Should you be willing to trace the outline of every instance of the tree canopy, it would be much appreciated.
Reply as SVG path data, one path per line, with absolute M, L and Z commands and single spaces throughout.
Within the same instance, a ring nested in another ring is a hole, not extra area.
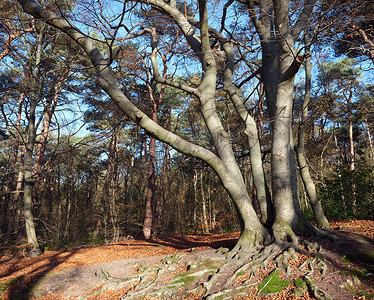
M 360 182 L 370 183 L 373 175 L 373 89 L 367 81 L 373 68 L 373 60 L 359 60 L 372 54 L 372 20 L 366 2 L 358 1 L 291 1 L 284 0 L 238 1 L 117 0 L 61 2 L 25 0 L 9 1 L 12 10 L 1 10 L 0 38 L 3 42 L 0 66 L 4 74 L 0 77 L 1 109 L 1 145 L 0 160 L 3 195 L 1 199 L 1 235 L 12 241 L 19 235 L 28 239 L 34 255 L 39 255 L 40 242 L 117 241 L 121 236 L 134 235 L 149 239 L 153 235 L 171 232 L 240 230 L 241 234 L 234 248 L 227 253 L 228 259 L 253 257 L 253 265 L 263 258 L 280 259 L 280 253 L 292 249 L 301 251 L 299 237 L 327 237 L 328 217 L 338 218 L 342 209 L 351 211 L 344 217 L 364 217 L 373 214 L 373 189 L 361 187 Z M 84 126 L 91 132 L 83 135 L 76 129 Z M 338 15 L 339 25 L 331 22 Z

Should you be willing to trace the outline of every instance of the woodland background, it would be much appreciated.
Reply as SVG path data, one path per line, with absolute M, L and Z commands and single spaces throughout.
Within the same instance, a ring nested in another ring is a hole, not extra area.
M 140 237 L 145 216 L 147 198 L 152 197 L 153 236 L 173 233 L 218 233 L 239 230 L 234 206 L 216 175 L 205 163 L 178 153 L 168 146 L 151 138 L 118 110 L 96 84 L 95 76 L 89 72 L 89 63 L 79 48 L 59 32 L 23 14 L 17 3 L 10 0 L 0 0 L 0 194 L 0 238 L 2 244 L 19 242 L 26 238 L 23 202 L 24 177 L 27 149 L 32 149 L 33 211 L 39 242 L 47 249 L 76 245 L 116 242 L 125 237 Z M 313 71 L 311 97 L 306 123 L 302 119 L 305 78 L 303 66 L 298 73 L 294 95 L 293 127 L 295 140 L 301 124 L 305 125 L 307 134 L 305 152 L 308 164 L 327 218 L 331 220 L 343 220 L 373 218 L 374 212 L 374 89 L 373 85 L 374 43 L 374 8 L 368 1 L 349 1 L 339 0 L 328 6 L 318 5 L 313 27 L 318 29 L 311 51 Z M 123 90 L 162 126 L 197 144 L 209 147 L 210 141 L 204 124 L 200 120 L 199 103 L 194 99 L 173 88 L 157 85 L 152 79 L 152 73 L 149 59 L 150 43 L 147 37 L 135 36 L 121 41 L 116 49 L 115 74 Z M 251 51 L 238 47 L 238 53 L 246 66 L 237 81 L 249 110 L 256 120 L 260 135 L 264 166 L 270 164 L 270 120 L 264 109 L 264 92 L 260 81 L 252 82 L 259 61 L 255 59 L 259 43 L 244 33 L 245 24 L 235 24 L 232 20 L 232 26 L 243 26 L 243 35 L 237 38 L 238 45 L 250 45 Z M 238 128 L 239 120 L 224 92 L 218 96 L 216 105 L 225 128 L 230 133 L 234 150 L 249 191 L 253 191 L 253 202 L 256 208 L 256 196 L 251 177 L 250 164 L 245 137 Z M 108 29 L 105 16 L 88 1 L 46 1 L 45 5 L 64 11 L 73 21 L 89 28 L 100 41 L 100 31 Z M 169 23 L 147 7 L 140 5 L 133 9 L 132 20 L 143 20 L 147 15 L 147 22 L 152 22 L 161 37 L 164 31 L 174 31 L 173 39 L 160 39 L 165 73 L 167 63 L 174 60 L 174 56 L 186 51 L 179 42 L 178 31 Z M 314 219 L 302 184 L 299 179 L 300 204 L 308 218 Z M 177 69 L 171 71 L 184 79 L 195 80 L 196 70 L 190 68 L 188 74 L 180 74 Z M 36 86 L 40 96 L 31 100 L 26 94 Z M 211 1 L 218 11 L 222 6 L 221 1 Z M 99 1 L 95 5 L 99 7 L 106 5 Z M 92 22 L 94 14 L 99 23 Z M 34 130 L 37 135 L 29 137 Z

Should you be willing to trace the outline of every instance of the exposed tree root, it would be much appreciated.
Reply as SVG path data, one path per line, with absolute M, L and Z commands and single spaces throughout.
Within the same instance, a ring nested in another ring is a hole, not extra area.
M 276 240 L 271 244 L 263 247 L 255 253 L 252 247 L 241 247 L 245 244 L 240 244 L 232 250 L 220 249 L 215 253 L 211 252 L 204 257 L 192 253 L 169 256 L 164 259 L 156 266 L 144 266 L 139 268 L 136 274 L 129 278 L 112 278 L 107 270 L 98 269 L 97 275 L 104 283 L 100 290 L 94 292 L 97 293 L 110 289 L 124 289 L 129 290 L 120 299 L 138 299 L 147 295 L 159 298 L 181 298 L 181 290 L 184 296 L 191 295 L 196 298 L 213 299 L 217 298 L 228 299 L 233 295 L 237 296 L 242 294 L 249 293 L 252 288 L 261 283 L 252 276 L 258 276 L 260 270 L 264 270 L 263 274 L 275 269 L 279 270 L 286 278 L 300 277 L 304 280 L 312 294 L 318 299 L 329 299 L 327 293 L 317 287 L 309 278 L 318 271 L 323 277 L 327 269 L 327 265 L 321 253 L 321 247 L 316 243 L 304 242 L 303 245 L 293 243 L 296 241 L 286 242 Z M 288 263 L 293 260 L 299 261 L 298 253 L 309 257 L 301 265 L 297 266 Z M 272 270 L 267 270 L 270 265 Z M 171 272 L 176 274 L 170 276 Z
M 231 259 L 226 259 L 225 263 L 214 275 L 210 277 L 208 281 L 204 283 L 205 297 L 218 292 L 213 288 L 220 286 L 224 290 L 232 286 L 240 275 L 243 274 L 249 275 L 249 279 L 247 281 L 259 270 L 267 270 L 268 265 L 272 263 L 275 264 L 278 269 L 283 269 L 287 275 L 291 275 L 292 271 L 298 272 L 306 276 L 311 275 L 317 268 L 323 277 L 326 272 L 327 266 L 321 254 L 320 255 L 321 248 L 319 244 L 315 243 L 304 242 L 304 245 L 307 250 L 298 244 L 295 244 L 295 240 L 289 243 L 276 240 L 273 243 L 263 248 L 258 252 L 247 257 L 247 261 L 243 263 L 243 258 L 239 260 Z M 297 268 L 293 269 L 288 263 L 288 259 L 298 259 L 297 253 L 312 256 L 312 259 L 308 259 L 301 265 Z M 231 257 L 235 258 L 239 256 L 243 257 L 243 253 L 240 253 L 241 249 L 238 246 L 235 250 L 236 254 L 232 255 L 233 251 L 231 251 Z M 227 270 L 234 268 L 234 272 L 230 275 L 227 274 Z M 219 283 L 223 281 L 223 286 Z M 245 255 L 249 252 L 245 251 Z M 225 280 L 221 278 L 225 276 Z
M 321 289 L 313 283 L 313 282 L 310 277 L 306 276 L 303 277 L 303 278 L 308 288 L 308 289 L 312 296 L 319 300 L 332 300 L 331 296 L 329 296 L 327 292 Z

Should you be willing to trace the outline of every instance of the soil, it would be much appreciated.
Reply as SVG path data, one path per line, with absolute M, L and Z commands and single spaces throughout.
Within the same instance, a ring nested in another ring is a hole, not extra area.
M 318 244 L 323 248 L 318 252 L 323 256 L 323 260 L 313 260 L 313 256 L 303 253 L 298 253 L 287 260 L 287 267 L 280 267 L 272 263 L 255 271 L 253 276 L 245 272 L 238 272 L 238 265 L 233 262 L 228 263 L 224 256 L 216 249 L 233 246 L 239 236 L 239 232 L 221 234 L 173 236 L 150 241 L 124 239 L 119 243 L 97 246 L 88 246 L 58 251 L 45 251 L 40 257 L 28 258 L 25 252 L 25 245 L 4 248 L 0 248 L 0 281 L 0 299 L 41 299 L 45 300 L 74 299 L 329 299 L 363 299 L 374 298 L 374 220 L 362 220 L 350 222 L 334 222 L 330 233 L 334 236 L 334 240 L 319 240 Z M 283 284 L 280 292 L 269 288 Z M 309 279 L 313 282 L 306 287 L 300 283 L 308 283 Z M 323 264 L 328 267 L 324 272 Z

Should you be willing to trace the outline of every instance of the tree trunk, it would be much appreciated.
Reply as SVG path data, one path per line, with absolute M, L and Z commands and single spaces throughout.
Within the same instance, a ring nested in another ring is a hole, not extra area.
M 29 123 L 29 130 L 28 141 L 26 145 L 25 162 L 24 181 L 25 179 L 24 192 L 24 196 L 23 200 L 24 204 L 24 211 L 26 230 L 27 237 L 28 243 L 32 245 L 32 249 L 30 253 L 31 257 L 37 256 L 41 254 L 37 240 L 34 219 L 32 211 L 33 205 L 32 197 L 33 177 L 32 166 L 33 168 L 33 152 L 35 141 L 36 135 L 35 120 L 35 116 L 36 102 L 32 99 L 30 104 Z
M 347 98 L 348 113 L 349 131 L 350 151 L 350 169 L 352 172 L 355 168 L 355 154 L 354 143 L 353 132 L 352 113 L 351 103 L 352 99 L 352 90 L 350 90 L 349 93 L 348 100 Z
M 267 232 L 258 219 L 255 211 L 253 207 L 243 178 L 236 161 L 230 141 L 230 136 L 223 128 L 216 111 L 215 104 L 215 91 L 217 70 L 213 54 L 210 46 L 207 19 L 208 21 L 206 1 L 199 1 L 200 11 L 201 50 L 200 57 L 203 67 L 204 74 L 199 88 L 201 108 L 202 114 L 212 139 L 213 144 L 218 154 L 224 165 L 224 174 L 213 165 L 225 188 L 233 200 L 237 211 L 242 230 L 241 236 L 237 245 L 238 248 L 249 249 L 257 246 L 261 242 L 267 241 L 269 237 Z M 253 137 L 258 141 L 258 136 Z
M 370 149 L 369 157 L 373 162 L 374 160 L 374 149 L 373 142 L 371 136 L 370 128 L 369 126 L 368 119 L 366 116 L 364 121 L 366 130 L 366 131 L 368 138 L 369 145 Z
M 149 161 L 148 172 L 146 204 L 145 217 L 143 227 L 143 234 L 145 239 L 151 239 L 152 226 L 153 216 L 152 208 L 152 204 L 154 199 L 155 191 L 155 160 L 156 144 L 156 140 L 152 137 L 150 138 Z
M 37 199 L 37 196 L 40 179 L 40 174 L 42 169 L 44 156 L 45 152 L 48 135 L 50 126 L 55 109 L 57 105 L 59 95 L 61 90 L 60 86 L 57 86 L 54 95 L 53 99 L 49 98 L 46 103 L 43 123 L 42 132 L 38 141 L 38 142 L 33 169 L 34 182 L 32 196 L 34 200 Z
M 12 156 L 9 167 L 8 183 L 4 199 L 4 203 L 2 203 L 0 219 L 1 225 L 0 229 L 4 234 L 9 232 L 9 228 L 14 227 L 10 224 L 11 220 L 8 215 L 13 215 L 8 213 L 8 209 L 14 198 L 12 195 L 16 170 L 16 165 L 17 165 L 20 143 L 20 124 L 21 120 L 22 108 L 23 103 L 25 94 L 23 93 L 19 97 L 18 108 L 17 119 L 15 127 L 15 132 L 11 134 L 14 138 L 13 158 Z M 15 210 L 17 205 L 13 205 L 13 207 Z M 11 132 L 10 127 L 8 132 Z
M 41 254 L 37 239 L 33 213 L 33 205 L 32 192 L 34 179 L 33 174 L 33 156 L 36 137 L 36 116 L 35 118 L 37 104 L 37 100 L 39 97 L 38 81 L 40 76 L 39 65 L 41 61 L 42 49 L 42 45 L 44 37 L 43 33 L 41 32 L 38 37 L 36 46 L 35 61 L 35 67 L 32 75 L 30 79 L 31 85 L 29 110 L 28 139 L 26 145 L 24 178 L 25 182 L 24 189 L 24 196 L 23 200 L 24 204 L 24 211 L 26 231 L 28 243 L 32 245 L 32 249 L 29 255 L 32 257 L 37 256 Z
M 204 187 L 203 182 L 203 173 L 201 170 L 200 175 L 200 186 L 202 205 L 202 225 L 204 235 L 209 233 L 209 227 L 207 213 L 207 205 L 206 200 Z
M 271 225 L 274 219 L 273 210 L 269 191 L 266 183 L 264 170 L 263 170 L 260 140 L 256 122 L 249 113 L 238 93 L 237 89 L 233 83 L 233 75 L 235 63 L 235 58 L 233 52 L 232 45 L 223 37 L 221 33 L 210 28 L 210 31 L 221 38 L 221 46 L 224 50 L 226 54 L 226 66 L 224 72 L 224 77 L 223 81 L 224 85 L 224 89 L 228 94 L 239 116 L 245 125 L 245 130 L 244 132 L 247 138 L 250 153 L 251 165 L 251 169 L 253 176 L 253 182 L 256 189 L 256 195 L 260 207 L 261 217 L 261 222 L 267 226 Z M 198 25 L 197 21 L 191 18 L 189 20 L 197 25 Z
M 99 78 L 97 82 L 125 114 L 154 137 L 169 144 L 179 152 L 201 159 L 211 166 L 220 178 L 223 185 L 233 200 L 241 223 L 242 232 L 235 249 L 247 250 L 257 246 L 261 242 L 268 242 L 271 238 L 257 217 L 233 152 L 229 134 L 224 130 L 217 113 L 215 105 L 217 72 L 214 54 L 210 45 L 208 26 L 207 3 L 203 0 L 199 0 L 200 26 L 200 37 L 196 35 L 196 31 L 177 8 L 159 0 L 141 0 L 137 1 L 155 6 L 175 20 L 191 48 L 199 58 L 202 66 L 201 82 L 197 88 L 163 78 L 158 73 L 156 60 L 157 52 L 151 57 L 155 80 L 181 89 L 199 99 L 202 114 L 214 147 L 214 152 L 189 142 L 164 129 L 138 109 L 123 93 L 117 84 L 110 67 L 110 62 L 104 59 L 89 37 L 83 34 L 64 19 L 48 11 L 44 10 L 32 0 L 19 0 L 25 11 L 64 31 L 85 50 L 96 69 Z M 277 238 L 294 237 L 292 230 L 297 229 L 300 219 L 294 206 L 292 183 L 295 167 L 290 165 L 291 145 L 290 127 L 292 114 L 292 98 L 294 78 L 299 66 L 294 47 L 294 42 L 306 26 L 315 1 L 308 0 L 297 22 L 290 33 L 288 4 L 287 0 L 259 1 L 267 7 L 254 8 L 254 1 L 248 1 L 250 15 L 260 36 L 263 50 L 276 47 L 271 51 L 262 51 L 263 62 L 262 69 L 267 100 L 273 127 L 272 164 L 273 193 L 276 216 L 273 231 Z M 264 18 L 262 23 L 252 15 L 259 11 Z M 273 5 L 276 16 L 272 15 Z M 258 135 L 253 137 L 258 140 Z
M 150 138 L 149 155 L 148 178 L 146 204 L 145 216 L 143 226 L 143 235 L 146 240 L 151 238 L 152 229 L 153 215 L 152 207 L 154 202 L 155 194 L 155 175 L 156 153 L 156 139 L 151 136 Z M 152 121 L 157 123 L 158 115 L 158 110 L 161 94 L 158 99 L 154 99 L 154 94 L 152 88 L 148 82 L 147 84 L 148 90 L 152 104 L 153 109 L 152 112 Z M 152 39 L 155 39 L 155 36 L 152 36 Z
M 305 149 L 306 127 L 305 125 L 308 120 L 308 106 L 310 101 L 311 83 L 311 72 L 310 57 L 307 57 L 305 64 L 305 72 L 306 80 L 304 100 L 303 103 L 301 117 L 298 135 L 297 155 L 300 172 L 303 183 L 317 223 L 318 228 L 326 229 L 330 229 L 329 223 L 325 215 L 322 207 L 317 195 L 315 185 L 310 174 L 308 165 L 305 156 Z M 310 45 L 308 45 L 305 51 L 306 55 L 310 53 Z M 308 41 L 305 37 L 305 43 L 308 44 Z
M 11 211 L 12 211 L 9 224 L 8 230 L 8 234 L 12 234 L 14 230 L 15 231 L 18 230 L 19 226 L 20 226 L 19 217 L 21 214 L 21 212 L 19 208 L 20 207 L 20 203 L 22 200 L 22 196 L 21 198 L 23 180 L 24 176 L 25 164 L 24 160 L 25 158 L 26 148 L 24 144 L 21 148 L 20 160 L 19 164 L 17 180 L 16 187 L 14 194 L 12 196 L 12 207 Z

